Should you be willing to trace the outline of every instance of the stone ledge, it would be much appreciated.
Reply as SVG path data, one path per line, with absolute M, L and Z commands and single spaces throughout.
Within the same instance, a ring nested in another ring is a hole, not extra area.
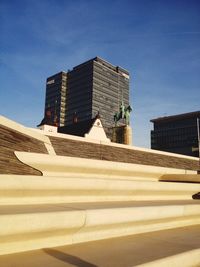
M 9 119 L 5 117 L 0 115 L 0 125 L 6 126 L 6 127 L 11 129 L 28 136 L 43 142 L 48 144 L 51 145 L 51 144 L 48 137 L 42 134 L 24 126 L 23 125 Z
M 76 173 L 76 175 L 83 174 L 87 177 L 87 175 L 94 175 L 97 177 L 106 176 L 107 178 L 111 177 L 126 177 L 133 180 L 139 178 L 144 180 L 149 179 L 156 181 L 164 174 L 185 174 L 186 172 L 185 170 L 172 168 L 159 167 L 146 165 L 135 164 L 119 162 L 118 163 L 110 161 L 81 158 L 58 156 L 37 153 L 15 152 L 16 157 L 22 162 L 42 172 L 46 176 L 68 176 L 72 174 L 72 173 Z M 193 171 L 187 171 L 189 173 L 196 173 Z
M 200 206 L 196 204 L 183 204 L 174 202 L 172 205 L 162 205 L 158 202 L 153 202 L 145 205 L 145 202 L 138 204 L 133 202 L 131 205 L 122 207 L 116 203 L 111 208 L 108 204 L 102 203 L 99 205 L 95 203 L 86 203 L 47 205 L 43 205 L 5 206 L 1 207 L 0 223 L 1 227 L 0 231 L 1 233 L 0 254 L 7 254 L 16 252 L 42 248 L 90 241 L 129 235 L 173 228 L 184 226 L 195 225 L 200 224 Z
M 158 182 L 134 180 L 127 179 L 126 177 L 122 177 L 109 179 L 107 177 L 95 178 L 93 176 L 89 177 L 77 177 L 70 176 L 66 177 L 50 176 L 46 177 L 42 176 L 38 177 L 34 176 L 8 175 L 0 175 L 0 206 L 7 204 L 7 205 L 32 204 L 47 204 L 85 202 L 99 202 L 124 201 L 125 205 L 129 205 L 127 201 L 140 200 L 144 200 L 148 201 L 157 200 L 163 201 L 166 200 L 170 200 L 170 204 L 174 200 L 192 200 L 193 195 L 200 191 L 200 184 L 182 184 L 180 183 L 174 187 L 174 183 L 166 182 Z
M 148 233 L 115 238 L 84 243 L 59 247 L 49 248 L 10 255 L 6 255 L 0 256 L 0 265 L 4 267 L 12 267 L 18 265 L 18 266 L 35 267 L 47 266 L 50 267 L 59 267 L 75 265 L 76 266 L 89 266 L 94 267 L 101 266 L 118 267 L 142 265 L 146 267 L 156 267 L 165 266 L 165 262 L 169 264 L 166 266 L 178 267 L 182 266 L 184 267 L 199 266 L 200 262 L 199 256 L 200 240 L 200 228 L 198 224 L 197 226 L 192 226 Z M 173 261 L 168 260 L 173 257 Z M 156 265 L 153 263 L 161 263 Z

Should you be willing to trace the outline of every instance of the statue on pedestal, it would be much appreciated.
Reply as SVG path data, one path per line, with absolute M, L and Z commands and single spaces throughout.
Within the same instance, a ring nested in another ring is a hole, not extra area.
M 121 119 L 125 119 L 125 123 L 126 125 L 130 125 L 130 114 L 132 110 L 131 106 L 129 105 L 126 107 L 125 107 L 123 102 L 121 102 L 121 105 L 118 113 L 117 111 L 114 116 L 114 118 L 115 126 L 116 126 L 118 121 Z

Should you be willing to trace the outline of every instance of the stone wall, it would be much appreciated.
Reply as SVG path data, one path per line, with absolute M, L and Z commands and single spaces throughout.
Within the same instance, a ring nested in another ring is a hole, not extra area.
M 51 142 L 54 148 L 57 155 L 67 156 L 74 157 L 80 157 L 87 158 L 104 160 L 120 162 L 132 163 L 139 164 L 157 166 L 164 167 L 177 168 L 191 170 L 198 170 L 199 164 L 197 160 L 190 159 L 186 157 L 177 157 L 172 154 L 172 156 L 168 155 L 160 154 L 137 150 L 135 149 L 130 149 L 127 145 L 127 148 L 123 147 L 115 146 L 113 143 L 113 146 L 109 145 L 93 143 L 80 141 L 57 137 L 49 136 Z
M 41 172 L 30 167 L 20 162 L 16 157 L 14 153 L 14 151 L 32 152 L 39 153 L 43 153 L 47 154 L 47 151 L 43 142 L 31 137 L 16 131 L 15 130 L 2 125 L 0 125 L 0 173 L 3 174 L 11 174 L 34 175 L 41 175 Z

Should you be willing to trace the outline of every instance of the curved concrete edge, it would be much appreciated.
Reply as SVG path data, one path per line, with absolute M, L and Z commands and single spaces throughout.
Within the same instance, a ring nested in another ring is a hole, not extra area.
M 33 204 L 57 203 L 92 202 L 122 201 L 145 200 L 192 200 L 192 196 L 198 191 L 200 191 L 200 184 L 180 184 L 174 187 L 174 183 L 163 183 L 148 181 L 140 181 L 117 179 L 88 178 L 66 177 L 42 176 L 38 177 L 32 176 L 10 175 L 0 175 L 0 205 Z
M 151 166 L 135 164 L 115 162 L 109 161 L 89 159 L 72 157 L 60 156 L 48 155 L 36 153 L 20 152 L 15 152 L 16 157 L 22 162 L 40 171 L 47 176 L 67 176 L 71 173 L 91 174 L 106 175 L 109 177 L 111 175 L 123 176 L 132 177 L 136 176 L 137 177 L 145 176 L 147 178 L 154 178 L 159 179 L 162 175 L 167 174 L 185 174 L 186 172 L 185 170 L 179 169 L 160 167 Z
M 121 207 L 117 204 L 112 207 L 110 207 L 105 204 L 101 206 L 90 204 L 91 205 L 74 204 L 70 204 L 56 205 L 48 205 L 32 206 L 26 205 L 22 207 L 10 207 L 6 206 L 2 209 L 0 219 L 1 227 L 0 231 L 1 237 L 5 237 L 9 239 L 9 236 L 24 235 L 32 233 L 38 233 L 61 230 L 65 229 L 66 232 L 71 229 L 75 229 L 75 233 L 86 232 L 90 230 L 93 232 L 100 231 L 103 229 L 121 228 L 125 229 L 127 225 L 131 225 L 147 223 L 165 223 L 172 224 L 182 221 L 187 221 L 191 224 L 199 224 L 200 218 L 200 206 L 192 204 L 166 205 L 135 206 L 125 207 Z
M 105 227 L 97 228 L 99 227 L 89 228 L 82 228 L 77 234 L 75 233 L 73 237 L 73 242 L 74 244 L 105 239 L 125 236 L 139 234 L 164 230 L 168 230 L 181 227 L 192 226 L 200 224 L 200 217 L 197 218 L 191 217 L 187 218 L 181 218 L 166 219 L 154 221 L 144 221 L 136 223 L 123 224 L 115 225 L 110 225 L 110 227 Z M 94 233 L 95 230 L 99 230 L 95 232 Z
M 200 175 L 184 174 L 175 174 L 177 175 L 171 174 L 167 174 L 163 175 L 159 180 L 162 181 L 179 182 L 196 183 L 200 183 Z
M 115 237 L 154 231 L 184 226 L 195 225 L 200 224 L 200 208 L 196 207 L 196 216 L 189 216 L 184 210 L 184 205 L 174 206 L 176 207 L 166 206 L 138 207 L 102 209 L 96 208 L 91 209 L 78 207 L 72 209 L 67 205 L 65 206 L 59 205 L 54 209 L 50 211 L 51 206 L 45 206 L 46 212 L 41 212 L 41 206 L 38 211 L 34 210 L 22 210 L 15 214 L 9 214 L 1 215 L 0 219 L 1 229 L 1 246 L 0 255 L 46 247 L 54 247 L 60 245 L 72 244 Z M 69 210 L 64 210 L 68 207 Z M 25 208 L 30 209 L 29 206 Z
M 195 267 L 200 266 L 200 248 L 198 249 L 196 249 L 188 251 L 182 253 L 167 257 L 157 260 L 143 264 L 137 265 L 135 266 L 139 267 L 159 267 L 157 266 L 168 267 L 170 266 L 175 267 Z
M 51 206 L 47 207 L 46 213 L 41 211 L 43 210 L 34 211 L 26 213 L 25 209 L 21 214 L 19 213 L 6 214 L 0 216 L 0 226 L 1 224 L 0 232 L 1 236 L 0 243 L 0 255 L 10 254 L 15 253 L 48 247 L 60 246 L 73 243 L 73 235 L 80 230 L 84 226 L 86 217 L 86 212 L 83 210 L 79 210 L 70 208 L 64 210 L 61 205 L 57 207 L 58 211 L 51 212 Z
M 162 183 L 158 182 L 146 181 L 140 181 L 117 179 L 118 178 L 110 180 L 105 178 L 99 179 L 95 177 L 88 178 L 88 177 L 83 178 L 79 177 L 46 176 L 20 175 L 0 174 L 0 190 L 32 190 L 42 190 L 40 189 L 49 190 L 61 190 L 94 190 L 95 194 L 97 190 L 101 190 L 111 192 L 119 192 L 124 190 L 132 192 L 141 190 L 142 191 L 148 191 L 159 192 L 170 191 L 171 193 L 176 192 L 191 192 L 200 191 L 200 185 L 191 183 L 191 184 L 180 183 L 175 187 L 173 182 Z
M 5 117 L 0 115 L 0 125 L 2 125 L 6 127 L 21 133 L 25 135 L 29 136 L 45 143 L 51 145 L 50 139 L 46 136 L 28 128 L 20 124 Z
M 86 214 L 84 210 L 73 209 L 69 207 L 65 207 L 65 211 L 57 206 L 57 210 L 53 211 L 52 212 L 51 207 L 47 207 L 45 212 L 41 209 L 31 211 L 31 206 L 29 212 L 25 209 L 22 210 L 20 214 L 19 210 L 18 212 L 17 207 L 13 214 L 4 214 L 0 216 L 1 229 L 0 230 L 1 238 L 5 237 L 9 240 L 9 234 L 14 236 L 23 234 L 24 235 L 32 233 L 54 231 L 61 229 L 65 229 L 67 231 L 73 229 L 73 231 L 77 231 L 84 226 L 85 222 L 85 218 Z M 10 220 L 13 220 L 13 224 Z
M 188 205 L 177 205 L 145 206 L 119 208 L 115 208 L 101 209 L 101 213 L 98 209 L 87 210 L 86 220 L 84 228 L 90 227 L 91 228 L 99 226 L 106 226 L 110 225 L 112 226 L 117 225 L 133 224 L 139 222 L 141 223 L 144 222 L 165 220 L 175 218 L 182 218 L 192 216 L 198 216 L 200 220 L 200 205 L 195 205 L 190 204 Z

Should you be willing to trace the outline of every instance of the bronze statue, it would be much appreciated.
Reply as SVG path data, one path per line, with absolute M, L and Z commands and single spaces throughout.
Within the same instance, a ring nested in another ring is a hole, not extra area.
M 114 121 L 116 126 L 117 124 L 117 122 L 121 119 L 125 119 L 125 123 L 126 125 L 130 125 L 130 114 L 132 110 L 132 109 L 130 105 L 126 107 L 124 105 L 122 101 L 121 104 L 121 105 L 118 113 L 117 111 L 114 116 Z

